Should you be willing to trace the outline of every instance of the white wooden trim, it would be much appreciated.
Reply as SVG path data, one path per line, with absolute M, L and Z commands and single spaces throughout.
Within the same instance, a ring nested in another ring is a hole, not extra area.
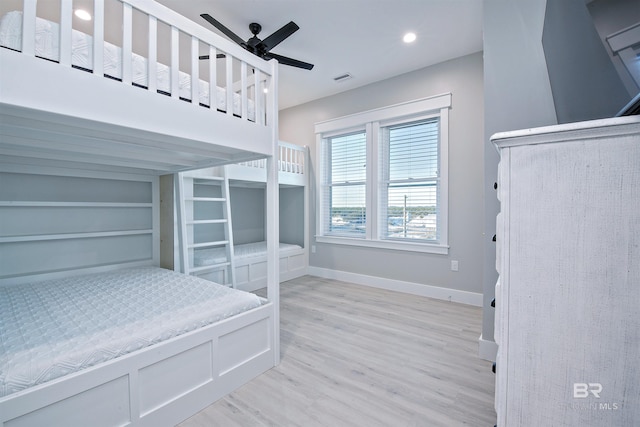
M 439 254 L 448 254 L 449 246 L 429 243 L 422 243 L 387 240 L 378 240 L 352 238 L 333 236 L 324 236 L 316 235 L 315 238 L 316 242 L 344 245 L 357 246 L 404 251 L 415 252 Z
M 267 262 L 267 254 L 248 257 L 235 258 L 234 263 L 236 283 L 236 288 L 244 291 L 251 292 L 267 287 L 268 283 L 265 265 Z M 296 251 L 288 251 L 284 254 L 279 254 L 279 283 L 309 274 L 308 273 L 308 251 L 303 248 Z M 227 281 L 225 269 L 219 269 L 216 271 L 206 271 L 196 274 L 199 277 L 214 281 L 219 283 L 223 283 Z
M 426 111 L 433 111 L 451 107 L 451 93 L 444 94 L 415 100 L 354 114 L 316 123 L 315 126 L 315 133 L 323 133 L 353 128 L 368 122 L 383 121 L 393 118 L 407 118 L 417 114 L 422 114 Z
M 324 278 L 338 280 L 378 288 L 400 292 L 452 302 L 482 307 L 483 301 L 483 295 L 479 293 L 470 292 L 436 286 L 403 281 L 372 276 L 312 266 L 308 266 L 308 274 Z
M 493 341 L 485 340 L 481 334 L 479 340 L 479 347 L 478 354 L 480 358 L 490 361 L 495 362 L 497 354 L 498 349 L 498 345 Z
M 637 23 L 619 31 L 610 35 L 605 38 L 609 44 L 612 51 L 616 53 L 629 47 L 640 42 L 640 22 Z

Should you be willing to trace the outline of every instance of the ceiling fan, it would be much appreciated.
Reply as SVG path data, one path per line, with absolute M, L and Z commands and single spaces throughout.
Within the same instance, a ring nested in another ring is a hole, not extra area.
M 257 36 L 260 32 L 262 28 L 260 24 L 256 23 L 250 23 L 249 28 L 254 37 L 245 41 L 222 24 L 206 13 L 199 15 L 204 19 L 220 31 L 230 39 L 241 46 L 248 51 L 266 60 L 275 59 L 282 64 L 310 70 L 315 66 L 312 64 L 273 53 L 269 51 L 299 29 L 299 26 L 292 21 L 285 25 L 263 40 L 259 39 Z M 204 55 L 199 59 L 208 59 L 208 55 Z M 224 57 L 224 55 L 218 55 L 218 57 Z

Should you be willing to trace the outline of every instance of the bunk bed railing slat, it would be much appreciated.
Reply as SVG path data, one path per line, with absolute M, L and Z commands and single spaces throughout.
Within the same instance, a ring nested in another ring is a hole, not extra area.
M 174 26 L 171 26 L 171 54 L 170 77 L 171 84 L 170 87 L 171 97 L 175 98 L 179 98 L 179 44 L 180 33 L 178 28 Z
M 217 74 L 217 49 L 213 46 L 209 44 L 209 83 L 210 81 L 209 90 L 209 97 L 211 106 L 218 106 L 218 94 L 216 89 L 216 85 L 212 82 L 216 82 Z
M 218 93 L 216 89 L 217 77 L 216 56 L 219 51 L 224 53 L 226 66 L 225 71 L 226 111 L 228 115 L 238 115 L 244 120 L 250 120 L 262 126 L 269 125 L 276 112 L 267 111 L 271 108 L 265 100 L 265 91 L 270 85 L 270 67 L 250 54 L 241 52 L 231 55 L 226 49 L 229 42 L 191 22 L 173 11 L 159 4 L 142 0 L 118 0 L 122 5 L 122 35 L 120 80 L 125 84 L 131 84 L 133 79 L 133 17 L 134 9 L 148 16 L 147 90 L 155 92 L 158 86 L 157 72 L 158 68 L 158 19 L 169 24 L 171 32 L 169 49 L 170 53 L 170 95 L 174 98 L 180 98 L 180 38 L 182 32 L 191 37 L 191 76 L 190 100 L 193 104 L 200 105 L 200 95 L 208 95 L 210 107 L 216 111 Z M 95 74 L 100 76 L 104 75 L 105 11 L 105 0 L 93 0 L 94 6 L 92 57 L 88 68 Z M 74 28 L 72 22 L 73 0 L 60 0 L 61 9 L 59 23 L 60 46 L 57 59 L 60 64 L 68 67 L 72 66 L 73 49 L 72 44 Z M 23 10 L 22 53 L 35 56 L 35 43 L 37 0 L 24 0 Z M 200 94 L 199 79 L 199 58 L 200 42 L 209 47 L 209 78 L 210 88 L 208 94 Z M 240 80 L 234 87 L 234 69 L 238 69 L 234 62 L 239 60 Z M 252 101 L 256 117 L 251 117 L 249 105 Z M 234 112 L 234 100 L 238 96 L 236 103 L 240 108 Z M 250 79 L 247 73 L 248 69 L 254 71 Z
M 131 5 L 123 2 L 123 24 L 122 28 L 123 32 L 122 61 L 122 83 L 130 85 L 132 82 L 132 56 L 133 50 L 132 46 L 133 40 L 132 41 L 133 36 L 132 19 L 133 11 Z
M 104 76 L 104 32 L 105 9 L 104 0 L 94 0 L 94 24 L 93 47 L 93 73 L 99 76 Z
M 263 84 L 263 79 L 261 71 L 255 68 L 255 82 L 254 86 L 255 90 L 255 119 L 256 123 L 260 125 L 264 125 L 264 97 L 263 95 L 264 91 Z
M 192 35 L 191 40 L 191 96 L 192 104 L 199 107 L 199 87 L 198 83 L 200 79 L 199 72 L 199 39 Z M 210 85 L 211 87 L 216 85 Z M 212 105 L 216 105 L 211 103 L 210 103 Z
M 22 52 L 27 55 L 31 56 L 35 56 L 35 41 L 36 19 L 36 6 L 37 0 L 24 0 L 23 11 L 23 19 L 22 26 L 23 30 L 22 35 Z
M 241 88 L 240 92 L 241 96 L 241 117 L 246 120 L 248 118 L 247 97 L 247 65 L 245 62 L 241 62 L 240 70 L 241 74 Z
M 227 87 L 226 94 L 226 111 L 228 115 L 233 115 L 233 92 L 234 94 L 233 87 L 233 59 L 230 55 L 226 55 L 225 59 L 226 67 L 226 89 Z
M 59 60 L 61 65 L 68 67 L 71 67 L 71 53 L 72 18 L 73 0 L 61 0 L 60 30 L 60 56 Z
M 148 14 L 148 59 L 147 63 L 148 69 L 148 89 L 151 93 L 155 93 L 157 90 L 157 37 L 156 39 L 158 25 L 157 20 L 154 16 Z
M 277 167 L 279 172 L 286 172 L 299 175 L 304 175 L 305 171 L 306 147 L 304 147 L 289 143 L 280 141 L 278 149 L 278 163 Z M 266 168 L 266 159 L 258 159 L 239 163 L 237 164 L 244 166 L 262 169 Z

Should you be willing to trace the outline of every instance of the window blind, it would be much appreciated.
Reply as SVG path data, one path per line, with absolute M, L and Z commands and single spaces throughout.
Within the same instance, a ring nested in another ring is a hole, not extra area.
M 358 132 L 329 138 L 325 146 L 328 151 L 325 155 L 330 161 L 326 162 L 324 200 L 325 206 L 329 206 L 329 214 L 325 219 L 324 230 L 325 234 L 355 237 L 364 237 L 365 233 L 366 211 L 366 161 L 366 132 Z
M 381 128 L 381 153 L 380 160 L 381 182 L 379 198 L 380 224 L 380 237 L 384 239 L 415 239 L 433 241 L 438 241 L 439 126 L 439 118 Z

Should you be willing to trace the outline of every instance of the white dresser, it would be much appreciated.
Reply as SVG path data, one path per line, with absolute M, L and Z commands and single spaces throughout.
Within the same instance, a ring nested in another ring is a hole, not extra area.
M 496 364 L 496 405 L 498 426 L 515 427 L 590 426 L 605 427 L 640 426 L 640 115 L 495 134 L 492 140 L 500 154 L 497 192 L 501 204 L 496 237 L 498 281 L 496 287 L 495 340 L 499 347 Z

